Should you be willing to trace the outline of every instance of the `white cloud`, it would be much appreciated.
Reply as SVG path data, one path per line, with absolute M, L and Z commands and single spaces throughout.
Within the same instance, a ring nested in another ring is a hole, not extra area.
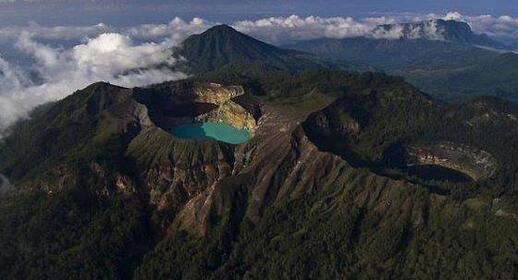
M 490 15 L 481 15 L 479 16 L 460 16 L 459 19 L 468 22 L 474 30 L 480 33 L 485 33 L 490 36 L 494 37 L 507 39 L 518 40 L 518 18 L 514 18 L 510 16 L 505 16 L 494 17 Z
M 187 22 L 178 17 L 176 17 L 167 24 L 147 24 L 129 28 L 126 33 L 130 35 L 131 37 L 141 39 L 153 39 L 167 37 L 177 43 L 182 41 L 190 35 L 200 33 L 204 31 L 215 24 L 200 18 L 194 18 L 189 22 Z
M 41 26 L 35 23 L 31 23 L 27 26 L 7 26 L 0 29 L 0 40 L 5 40 L 19 37 L 19 33 L 28 33 L 33 37 L 38 39 L 55 40 L 78 40 L 87 37 L 92 37 L 97 36 L 103 33 L 112 32 L 116 32 L 117 29 L 101 23 L 95 25 L 83 26 L 52 26 L 54 27 Z
M 338 39 L 354 37 L 369 37 L 379 39 L 397 39 L 403 37 L 403 27 L 398 25 L 388 30 L 377 27 L 384 24 L 393 24 L 401 22 L 406 22 L 407 16 L 395 16 L 389 17 L 385 16 L 376 18 L 372 17 L 357 20 L 350 17 L 339 17 L 325 18 L 312 16 L 304 18 L 295 15 L 287 17 L 273 17 L 252 21 L 240 21 L 233 24 L 236 29 L 243 32 L 273 43 L 281 44 L 301 40 L 307 40 L 325 37 Z M 416 34 L 411 34 L 410 38 L 417 38 L 426 33 L 429 38 L 438 38 L 437 31 L 432 21 L 423 28 L 414 30 Z M 414 17 L 411 22 L 424 20 L 429 18 L 425 17 L 418 19 Z
M 471 16 L 463 15 L 458 12 L 449 12 L 445 14 L 396 14 L 356 19 L 351 17 L 335 17 L 327 18 L 315 16 L 303 17 L 295 15 L 284 17 L 272 17 L 255 20 L 236 21 L 231 25 L 238 30 L 272 43 L 284 43 L 295 40 L 304 40 L 324 37 L 331 38 L 344 38 L 360 36 L 368 36 L 378 38 L 397 38 L 401 35 L 396 28 L 389 33 L 381 33 L 376 27 L 382 24 L 391 24 L 407 22 L 414 22 L 439 18 L 463 21 L 469 23 L 476 33 L 486 33 L 491 36 L 518 40 L 518 19 L 510 16 L 496 16 L 487 15 Z M 185 21 L 176 17 L 169 22 L 162 24 L 147 24 L 124 28 L 113 27 L 102 23 L 88 26 L 64 26 L 46 27 L 33 23 L 28 26 L 11 26 L 0 28 L 0 41 L 7 41 L 18 37 L 21 32 L 28 32 L 35 40 L 83 40 L 88 37 L 95 37 L 105 33 L 119 33 L 128 36 L 137 41 L 154 41 L 166 38 L 178 43 L 190 35 L 202 32 L 216 23 L 199 18 L 195 18 L 190 21 Z
M 131 69 L 143 68 L 165 62 L 175 63 L 171 60 L 172 53 L 170 47 L 173 47 L 167 44 L 145 43 L 141 45 L 133 46 L 131 39 L 127 36 L 115 33 L 106 33 L 81 45 L 75 46 L 72 50 L 71 55 L 76 65 L 79 69 L 87 69 L 94 72 L 96 76 L 100 76 L 111 73 L 116 73 Z
M 212 25 L 198 17 L 188 22 L 175 17 L 170 23 L 155 25 L 142 25 L 129 28 L 117 28 L 101 24 L 89 26 L 64 26 L 46 27 L 33 23 L 26 27 L 14 26 L 0 28 L 0 42 L 14 44 L 18 57 L 28 57 L 35 64 L 22 66 L 5 61 L 0 52 L 0 121 L 0 132 L 19 118 L 26 117 L 29 111 L 36 106 L 49 101 L 58 100 L 87 85 L 101 80 L 128 87 L 140 86 L 171 80 L 186 78 L 185 74 L 173 71 L 168 67 L 176 63 L 172 56 L 172 48 L 188 36 L 205 30 Z M 64 41 L 75 42 L 73 47 L 63 47 L 58 43 Z M 58 44 L 43 43 L 56 40 Z
M 159 41 L 167 38 L 171 41 L 178 43 L 190 35 L 202 32 L 215 24 L 199 18 L 194 18 L 190 21 L 185 21 L 180 18 L 176 17 L 168 23 L 162 24 L 146 24 L 123 28 L 111 26 L 101 23 L 95 25 L 79 26 L 42 26 L 33 22 L 26 26 L 8 26 L 0 28 L 0 42 L 11 41 L 18 38 L 21 33 L 27 33 L 33 38 L 37 40 L 75 41 L 78 42 L 107 33 L 118 33 L 129 36 L 134 40 L 143 41 Z
M 172 71 L 168 66 L 173 66 L 176 62 L 172 57 L 171 48 L 173 44 L 170 40 L 166 40 L 161 43 L 151 43 L 135 44 L 129 36 L 113 33 L 102 34 L 70 49 L 53 48 L 35 41 L 29 33 L 22 33 L 16 45 L 20 51 L 32 57 L 36 63 L 29 69 L 22 70 L 0 58 L 0 114 L 0 129 L 4 128 L 20 117 L 25 117 L 30 109 L 45 102 L 61 99 L 78 89 L 83 88 L 92 83 L 101 80 L 128 87 L 140 86 L 170 80 L 185 78 L 185 74 Z M 33 82 L 30 75 L 38 77 L 39 82 Z M 164 67 L 156 67 L 160 65 Z
M 312 16 L 304 18 L 296 15 L 285 17 L 271 17 L 252 21 L 248 20 L 235 22 L 233 26 L 238 30 L 270 42 L 279 44 L 291 42 L 295 40 L 304 40 L 320 38 L 346 38 L 362 36 L 368 37 L 393 39 L 403 37 L 402 26 L 397 26 L 389 31 L 378 29 L 379 25 L 386 24 L 409 23 L 437 19 L 457 20 L 467 22 L 476 33 L 485 33 L 490 36 L 512 40 L 518 40 L 518 19 L 510 16 L 502 16 L 496 17 L 488 15 L 472 16 L 466 16 L 456 12 L 450 12 L 446 14 L 399 14 L 357 19 L 349 17 L 339 17 L 325 18 Z M 417 38 L 423 35 L 430 39 L 442 39 L 434 23 L 430 22 L 421 29 L 415 29 L 412 38 Z
M 239 21 L 233 24 L 233 27 L 240 31 L 274 43 L 286 42 L 296 40 L 304 40 L 324 37 L 331 38 L 341 38 L 359 36 L 363 36 L 369 34 L 375 26 L 364 22 L 359 22 L 350 17 L 346 18 L 339 17 L 327 18 L 317 17 L 313 16 L 302 18 L 296 15 L 286 17 L 273 17 L 261 19 L 253 21 Z

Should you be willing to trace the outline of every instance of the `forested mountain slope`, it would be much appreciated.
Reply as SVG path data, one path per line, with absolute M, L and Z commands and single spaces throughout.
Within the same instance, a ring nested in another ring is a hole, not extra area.
M 226 25 L 218 25 L 198 35 L 193 35 L 186 39 L 176 51 L 175 56 L 186 60 L 185 70 L 191 73 L 198 74 L 204 73 L 222 68 L 231 68 L 236 64 L 251 64 L 260 62 L 273 67 L 292 72 L 304 70 L 325 68 L 353 70 L 359 67 L 343 61 L 332 59 L 324 59 L 314 55 L 300 51 L 284 49 L 262 42 L 235 30 L 231 27 Z
M 297 74 L 278 74 L 274 78 L 230 75 L 219 77 L 220 87 L 201 79 L 166 83 L 145 88 L 126 89 L 103 83 L 95 84 L 63 100 L 38 109 L 29 120 L 20 121 L 0 144 L 0 172 L 10 178 L 14 189 L 0 197 L 0 249 L 1 278 L 67 278 L 150 279 L 323 278 L 356 277 L 379 278 L 516 278 L 518 219 L 516 205 L 518 113 L 516 107 L 499 99 L 481 98 L 461 106 L 444 105 L 397 78 L 374 74 L 352 74 L 328 71 L 314 71 Z M 199 141 L 176 138 L 167 131 L 170 122 L 192 118 L 192 112 L 204 112 L 208 107 L 199 102 L 206 92 L 220 96 L 235 90 L 243 85 L 244 95 L 234 101 L 256 118 L 256 129 L 252 138 L 244 144 L 233 145 L 211 140 Z M 175 103 L 180 102 L 192 110 L 177 111 Z

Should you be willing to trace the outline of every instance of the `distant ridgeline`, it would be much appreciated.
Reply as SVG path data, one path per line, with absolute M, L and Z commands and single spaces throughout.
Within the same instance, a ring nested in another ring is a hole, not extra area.
M 382 35 L 385 33 L 398 35 L 398 37 L 393 39 L 412 40 L 418 39 L 431 40 L 439 40 L 452 42 L 460 44 L 478 46 L 505 50 L 510 47 L 491 39 L 486 34 L 475 34 L 467 23 L 451 20 L 434 19 L 426 21 L 414 23 L 392 24 L 379 25 L 373 32 L 375 34 Z
M 97 82 L 55 103 L 35 109 L 29 118 L 19 121 L 0 142 L 0 173 L 9 178 L 9 190 L 0 193 L 0 279 L 427 279 L 517 279 L 518 273 L 518 108 L 510 102 L 494 97 L 477 97 L 463 104 L 449 104 L 430 96 L 400 78 L 383 74 L 344 72 L 355 65 L 298 51 L 288 51 L 257 41 L 224 25 L 185 40 L 181 55 L 187 59 L 184 69 L 194 74 L 190 79 L 130 89 Z M 491 62 L 502 58 L 492 52 L 459 43 L 422 39 L 381 40 L 359 38 L 340 40 L 321 40 L 298 45 L 326 50 L 325 44 L 337 44 L 333 50 L 359 60 L 362 55 L 374 60 L 389 52 L 401 56 L 403 73 L 436 73 L 436 67 L 471 61 L 474 66 L 481 57 Z M 202 123 L 223 124 L 249 132 L 247 141 L 218 141 L 218 137 L 180 137 L 170 132 L 177 127 Z M 481 56 L 444 56 L 448 50 L 457 55 L 464 49 Z M 427 57 L 439 59 L 413 65 Z M 397 65 L 397 58 L 382 63 Z M 504 74 L 511 70 L 495 65 Z M 456 32 L 465 32 L 466 27 L 459 26 Z M 478 92 L 465 93 L 472 98 Z M 403 56 L 403 46 L 410 54 Z
M 299 42 L 285 47 L 305 51 L 325 57 L 344 60 L 357 64 L 366 64 L 391 74 L 403 76 L 411 83 L 425 91 L 439 98 L 454 101 L 463 101 L 477 96 L 488 95 L 502 97 L 517 103 L 518 99 L 518 54 L 510 51 L 514 48 L 491 39 L 486 35 L 473 33 L 468 24 L 455 21 L 433 20 L 417 23 L 397 24 L 379 26 L 373 33 L 380 35 L 388 33 L 396 33 L 399 37 L 392 39 L 381 39 L 360 37 L 341 39 L 321 39 Z

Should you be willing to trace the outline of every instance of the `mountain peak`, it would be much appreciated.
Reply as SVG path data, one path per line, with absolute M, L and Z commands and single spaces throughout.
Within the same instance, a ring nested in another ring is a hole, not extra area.
M 234 42 L 241 41 L 247 41 L 248 44 L 266 44 L 236 30 L 230 26 L 225 24 L 213 26 L 202 33 L 197 35 L 193 35 L 187 38 L 184 43 L 187 43 L 197 41 L 203 41 L 206 43 L 212 42 L 213 43 L 219 42 L 219 43 L 231 40 Z
M 191 36 L 184 41 L 181 49 L 176 53 L 185 58 L 191 71 L 195 73 L 206 73 L 220 68 L 246 64 L 266 64 L 270 66 L 291 71 L 296 71 L 299 69 L 320 68 L 326 65 L 331 66 L 325 62 L 311 55 L 297 51 L 282 49 L 242 33 L 227 25 L 217 25 L 200 34 Z
M 468 23 L 454 20 L 434 19 L 419 22 L 381 25 L 375 29 L 375 33 L 382 37 L 390 36 L 399 38 L 400 39 L 414 39 L 437 40 L 447 41 L 464 44 L 504 49 L 504 45 L 491 39 L 486 34 L 475 34 Z
M 194 35 L 190 37 L 195 38 L 206 38 L 203 40 L 207 40 L 208 38 L 217 39 L 225 39 L 227 40 L 231 38 L 234 40 L 238 38 L 250 37 L 236 30 L 232 27 L 228 25 L 224 24 L 220 24 L 222 25 L 217 25 L 210 28 L 198 35 Z
M 224 32 L 234 32 L 239 33 L 234 28 L 230 26 L 225 24 L 220 24 L 222 25 L 217 25 L 210 28 L 203 33 L 219 32 L 217 33 Z
M 256 71 L 260 68 L 265 66 L 270 68 L 280 69 L 291 72 L 297 72 L 302 70 L 328 68 L 337 69 L 357 69 L 348 63 L 341 61 L 332 61 L 320 58 L 310 54 L 294 50 L 280 48 L 266 42 L 261 41 L 238 31 L 228 25 L 223 24 L 212 27 L 200 34 L 190 36 L 183 42 L 181 47 L 175 53 L 176 56 L 185 58 L 187 70 L 194 74 L 207 73 L 218 69 L 231 68 L 236 69 L 240 67 L 247 70 Z
M 276 57 L 280 55 L 282 51 L 273 46 L 255 39 L 249 36 L 239 32 L 227 25 L 217 25 L 200 34 L 188 37 L 183 43 L 183 47 L 179 54 L 187 59 L 196 72 L 202 72 L 211 71 L 224 65 L 238 61 L 265 60 L 271 56 Z

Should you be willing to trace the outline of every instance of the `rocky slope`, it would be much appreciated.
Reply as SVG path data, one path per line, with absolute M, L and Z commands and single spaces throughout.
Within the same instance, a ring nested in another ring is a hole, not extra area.
M 251 100 L 251 98 L 246 96 L 242 87 L 238 86 L 225 86 L 214 83 L 188 83 L 183 85 L 177 85 L 170 89 L 158 89 L 158 94 L 156 89 L 143 89 L 136 93 L 136 98 L 146 105 L 153 107 L 151 117 L 158 126 L 168 131 L 173 126 L 185 123 L 210 121 L 215 122 L 225 122 L 239 129 L 247 129 L 253 134 L 257 126 L 256 121 L 260 117 L 261 113 L 260 105 L 252 100 L 251 107 L 246 105 L 241 106 L 240 101 Z
M 244 91 L 242 87 L 232 87 L 226 88 L 218 84 L 211 83 L 211 84 L 201 86 L 194 91 L 197 96 L 195 100 L 197 102 L 213 104 L 219 107 L 207 113 L 200 115 L 195 118 L 196 121 L 201 121 L 224 122 L 240 129 L 247 129 L 252 134 L 255 132 L 257 124 L 253 114 L 233 100 L 244 95 Z
M 472 179 L 477 180 L 491 176 L 497 168 L 496 162 L 491 154 L 481 150 L 476 150 L 466 146 L 458 145 L 451 143 L 438 143 L 440 144 L 426 145 L 418 145 L 409 147 L 408 156 L 409 157 L 408 164 L 413 165 L 437 165 L 456 170 L 469 175 Z

